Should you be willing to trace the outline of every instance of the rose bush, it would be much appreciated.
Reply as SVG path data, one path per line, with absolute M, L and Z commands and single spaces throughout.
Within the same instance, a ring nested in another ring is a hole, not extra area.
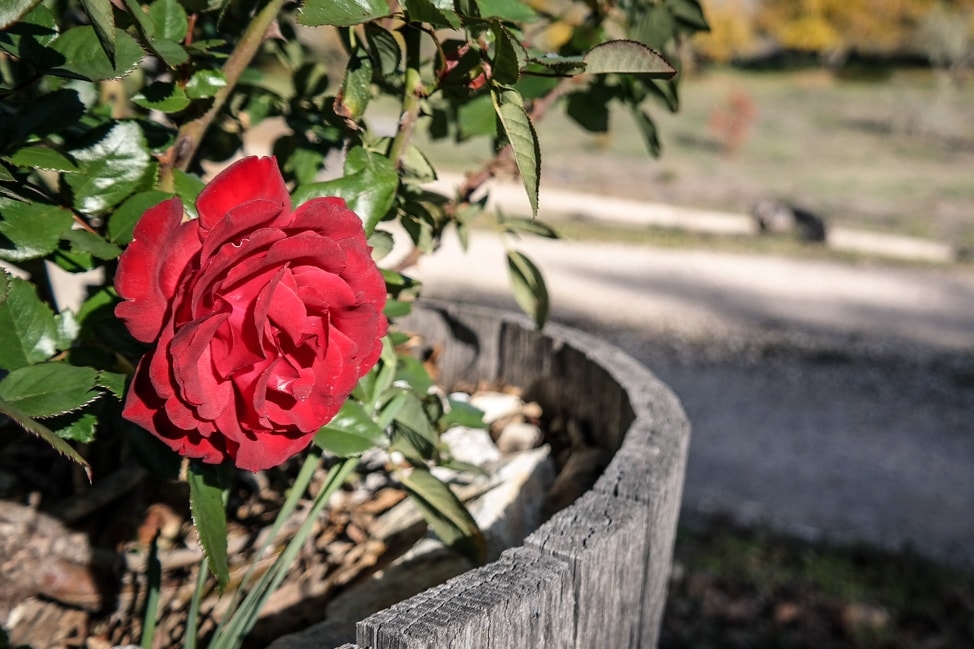
M 514 173 L 521 178 L 530 210 L 486 220 L 503 238 L 514 299 L 542 327 L 550 309 L 544 277 L 516 243 L 522 235 L 556 236 L 538 219 L 542 143 L 533 124 L 555 110 L 589 132 L 604 133 L 620 111 L 632 119 L 650 154 L 662 147 L 650 103 L 675 112 L 681 102 L 674 77 L 689 36 L 707 28 L 698 0 L 638 2 L 517 2 L 494 0 L 0 0 L 0 437 L 9 449 L 17 426 L 42 439 L 99 481 L 138 461 L 147 472 L 146 485 L 170 495 L 177 482 L 187 487 L 190 512 L 203 554 L 186 618 L 184 646 L 238 647 L 317 529 L 329 498 L 351 476 L 361 455 L 375 451 L 444 542 L 482 561 L 485 539 L 459 498 L 432 470 L 438 465 L 461 468 L 439 439 L 452 424 L 482 425 L 479 415 L 437 390 L 426 363 L 416 357 L 411 335 L 394 324 L 420 298 L 421 284 L 408 276 L 409 266 L 454 234 L 464 243 L 489 204 L 489 179 Z M 272 468 L 306 448 L 302 463 L 273 472 L 288 487 L 262 546 L 230 557 L 227 519 L 248 530 L 266 519 L 236 505 L 255 483 L 237 473 Z M 144 553 L 147 567 L 126 610 L 141 610 L 144 621 L 116 631 L 111 644 L 163 645 L 152 637 L 160 610 L 159 591 L 176 581 L 162 574 L 155 544 L 134 546 L 125 550 Z M 432 184 L 445 141 L 480 140 L 487 153 L 459 186 L 446 192 Z M 81 496 L 75 474 L 62 463 L 34 493 Z M 235 588 L 225 607 L 205 605 L 209 572 L 222 588 Z M 85 273 L 79 298 L 57 294 L 65 273 Z M 213 179 L 208 170 L 241 156 L 244 149 L 271 152 L 274 158 L 244 158 Z M 196 618 L 212 609 L 222 616 L 216 629 L 195 628 Z M 401 259 L 382 260 L 400 241 L 413 248 Z M 262 559 L 284 545 L 269 568 Z M 296 532 L 282 525 L 304 515 Z
M 185 220 L 180 198 L 169 199 L 148 210 L 135 227 L 133 241 L 119 260 L 115 287 L 124 300 L 115 309 L 135 339 L 153 346 L 140 361 L 126 398 L 123 416 L 153 433 L 179 454 L 216 464 L 230 458 L 238 468 L 256 471 L 278 465 L 307 446 L 316 432 L 336 414 L 362 375 L 376 363 L 388 325 L 382 312 L 386 299 L 385 281 L 370 255 L 361 221 L 340 198 L 314 198 L 292 211 L 291 200 L 275 159 L 248 157 L 223 170 L 200 194 L 196 203 L 198 219 Z

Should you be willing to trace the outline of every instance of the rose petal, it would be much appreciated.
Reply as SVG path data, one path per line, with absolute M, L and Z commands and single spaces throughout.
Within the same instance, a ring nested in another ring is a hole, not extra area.
M 298 288 L 298 295 L 310 311 L 324 311 L 330 309 L 350 307 L 356 305 L 356 296 L 346 280 L 340 276 L 315 267 L 303 266 L 292 270 Z
M 255 199 L 236 206 L 226 212 L 222 219 L 214 225 L 204 238 L 200 259 L 209 260 L 216 250 L 227 244 L 240 248 L 243 241 L 260 229 L 278 229 L 292 219 L 290 213 L 280 202 L 263 199 Z
M 181 223 L 183 216 L 182 202 L 177 198 L 173 198 L 147 210 L 135 226 L 133 240 L 120 257 L 115 278 L 116 291 L 126 300 L 116 306 L 115 312 L 136 339 L 147 343 L 156 340 L 184 271 L 199 251 L 198 226 L 195 221 Z
M 210 346 L 216 332 L 228 319 L 229 313 L 221 313 L 205 319 L 186 324 L 176 333 L 170 346 L 173 363 L 173 376 L 180 389 L 180 396 L 183 400 L 196 407 L 198 416 L 207 420 L 214 419 L 233 403 L 234 396 L 231 383 L 221 379 L 216 373 L 212 361 Z
M 265 288 L 258 297 L 258 304 L 256 308 L 262 320 L 269 320 L 277 329 L 285 334 L 292 346 L 296 347 L 301 344 L 306 320 L 308 315 L 306 307 L 295 292 L 296 288 L 293 277 L 288 269 L 283 268 Z M 262 327 L 264 322 L 257 320 L 257 326 Z
M 308 265 L 319 268 L 327 272 L 341 274 L 347 263 L 344 253 L 336 242 L 315 232 L 307 231 L 282 239 L 270 245 L 263 263 L 270 265 L 282 265 L 286 263 L 294 265 Z
M 196 202 L 201 227 L 206 232 L 218 226 L 226 214 L 239 205 L 255 199 L 263 199 L 280 204 L 285 211 L 291 211 L 291 203 L 289 194 L 274 157 L 248 157 L 235 162 L 220 173 L 200 192 Z
M 313 230 L 332 239 L 339 240 L 347 238 L 361 239 L 364 244 L 365 238 L 362 221 L 354 212 L 348 209 L 344 200 L 336 197 L 324 197 L 310 200 L 299 206 L 294 212 L 290 228 L 294 230 Z
M 238 246 L 226 244 L 216 252 L 214 256 L 207 260 L 205 267 L 201 271 L 191 293 L 191 310 L 194 318 L 204 315 L 214 308 L 218 297 L 227 295 L 243 282 L 253 281 L 254 275 L 276 271 L 276 266 L 265 263 L 266 251 L 273 243 L 287 237 L 283 231 L 271 229 L 262 229 L 255 232 Z M 256 293 L 250 292 L 244 294 L 244 301 L 250 301 Z
M 164 400 L 176 394 L 176 387 L 172 375 L 172 360 L 169 354 L 169 345 L 173 336 L 173 327 L 172 322 L 168 321 L 160 334 L 159 340 L 155 348 L 144 356 L 141 362 L 146 365 L 146 375 L 156 393 Z
M 140 426 L 154 435 L 177 453 L 186 457 L 197 458 L 208 463 L 221 463 L 225 456 L 224 449 L 219 445 L 223 442 L 219 436 L 214 436 L 210 439 L 202 436 L 195 429 L 184 429 L 176 427 L 166 414 L 163 403 L 158 397 L 149 381 L 143 360 L 137 368 L 127 394 L 122 414 L 125 419 Z
M 369 248 L 362 242 L 347 239 L 340 242 L 346 261 L 346 266 L 342 275 L 348 282 L 351 289 L 356 293 L 358 301 L 377 305 L 380 311 L 386 302 L 386 289 L 384 280 L 380 272 L 371 258 Z
M 268 433 L 257 436 L 253 441 L 249 439 L 240 443 L 238 448 L 233 453 L 234 462 L 237 467 L 254 472 L 274 467 L 279 465 L 289 458 L 308 447 L 313 439 L 314 434 L 298 434 L 294 436 L 282 433 Z

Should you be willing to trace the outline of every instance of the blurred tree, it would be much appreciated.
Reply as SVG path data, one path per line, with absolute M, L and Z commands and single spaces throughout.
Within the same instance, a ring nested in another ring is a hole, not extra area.
M 923 17 L 916 34 L 916 45 L 930 60 L 932 64 L 947 71 L 954 83 L 959 84 L 963 79 L 967 69 L 974 61 L 974 7 L 961 5 L 970 5 L 974 3 L 963 3 L 939 4 Z
M 962 13 L 974 7 L 973 0 L 762 0 L 755 15 L 757 27 L 777 40 L 782 47 L 820 53 L 834 60 L 840 60 L 854 48 L 862 52 L 883 53 L 912 49 L 918 29 L 928 15 L 937 10 Z
M 710 32 L 695 35 L 692 42 L 695 53 L 702 58 L 719 63 L 726 63 L 737 57 L 750 55 L 756 48 L 758 43 L 755 32 L 752 7 L 754 3 L 749 0 L 707 0 L 702 3 L 710 28 Z

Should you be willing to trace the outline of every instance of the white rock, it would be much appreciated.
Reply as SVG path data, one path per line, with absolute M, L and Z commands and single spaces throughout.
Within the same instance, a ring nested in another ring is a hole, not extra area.
M 514 415 L 520 412 L 523 406 L 523 402 L 519 396 L 512 394 L 496 392 L 478 392 L 471 397 L 470 404 L 484 412 L 484 421 L 490 423 L 507 416 Z
M 468 509 L 484 533 L 487 540 L 489 559 L 494 560 L 503 549 L 520 545 L 525 537 L 540 526 L 544 519 L 544 506 L 547 494 L 555 479 L 555 466 L 550 454 L 550 449 L 547 445 L 512 456 L 490 472 L 492 479 L 498 482 L 497 486 L 468 504 Z
M 529 422 L 513 422 L 502 429 L 496 441 L 496 446 L 501 453 L 507 454 L 530 450 L 539 446 L 543 440 L 543 436 L 539 427 Z
M 450 454 L 454 459 L 483 467 L 500 459 L 501 454 L 487 430 L 469 428 L 461 426 L 455 426 L 441 434 L 441 441 L 450 449 Z

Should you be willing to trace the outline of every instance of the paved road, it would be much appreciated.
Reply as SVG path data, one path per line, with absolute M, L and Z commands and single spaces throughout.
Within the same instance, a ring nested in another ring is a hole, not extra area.
M 974 275 L 964 268 L 863 266 L 699 251 L 525 240 L 518 243 L 547 272 L 554 319 L 602 334 L 638 358 L 669 383 L 683 401 L 693 426 L 684 504 L 686 512 L 725 512 L 746 523 L 764 522 L 793 533 L 893 546 L 911 545 L 927 554 L 974 566 Z M 501 242 L 487 233 L 476 235 L 466 256 L 451 238 L 439 253 L 421 261 L 414 274 L 426 284 L 425 295 L 511 305 Z

